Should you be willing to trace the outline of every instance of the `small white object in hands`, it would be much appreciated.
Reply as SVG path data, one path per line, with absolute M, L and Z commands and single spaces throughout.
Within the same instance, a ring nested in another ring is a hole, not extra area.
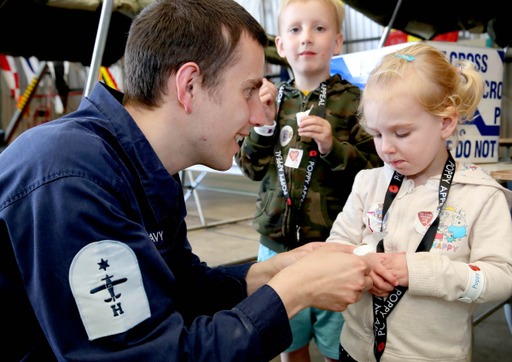
M 306 111 L 300 112 L 299 112 L 296 114 L 297 124 L 299 127 L 302 120 L 305 116 L 308 116 L 313 108 L 313 104 L 310 109 Z
M 366 255 L 366 254 L 370 253 L 375 252 L 375 248 L 372 246 L 367 244 L 363 244 L 358 246 L 353 250 L 353 254 L 360 256 Z

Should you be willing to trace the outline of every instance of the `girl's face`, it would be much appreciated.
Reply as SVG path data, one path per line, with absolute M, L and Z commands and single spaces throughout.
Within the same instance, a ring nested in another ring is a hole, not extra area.
M 373 89 L 371 99 L 367 99 L 364 107 L 366 126 L 374 138 L 376 149 L 382 160 L 403 175 L 415 180 L 416 184 L 424 184 L 429 177 L 440 174 L 448 155 L 446 147 L 446 140 L 451 136 L 457 125 L 457 119 L 456 114 L 446 118 L 435 116 L 425 110 L 413 96 L 401 90 L 392 89 Z

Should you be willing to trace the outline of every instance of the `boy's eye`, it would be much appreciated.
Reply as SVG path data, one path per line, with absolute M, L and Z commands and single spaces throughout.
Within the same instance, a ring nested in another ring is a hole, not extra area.
M 319 26 L 321 25 L 317 26 L 316 25 L 315 30 L 318 32 L 323 32 L 327 29 L 323 26 Z
M 291 33 L 295 33 L 299 32 L 299 27 L 293 27 L 289 29 L 290 34 Z
M 399 138 L 403 138 L 408 136 L 409 134 L 409 132 L 396 132 L 396 136 Z

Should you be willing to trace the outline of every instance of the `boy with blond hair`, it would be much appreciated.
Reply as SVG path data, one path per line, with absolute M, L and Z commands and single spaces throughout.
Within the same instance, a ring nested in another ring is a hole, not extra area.
M 237 156 L 237 161 L 247 176 L 253 180 L 262 181 L 257 203 L 254 224 L 260 235 L 259 260 L 266 260 L 275 255 L 313 241 L 324 240 L 328 237 L 333 221 L 341 210 L 350 192 L 354 178 L 359 170 L 380 165 L 380 160 L 376 154 L 371 136 L 358 126 L 356 116 L 360 95 L 360 89 L 335 74 L 330 76 L 330 64 L 332 56 L 340 53 L 343 45 L 342 25 L 344 18 L 344 10 L 340 0 L 282 0 L 278 19 L 279 33 L 276 37 L 277 54 L 286 59 L 292 69 L 294 78 L 289 81 L 275 84 L 265 80 L 260 92 L 260 99 L 264 103 L 268 124 L 275 120 L 273 126 L 255 127 L 245 139 Z M 306 308 L 290 321 L 293 335 L 293 343 L 281 356 L 281 361 L 310 361 L 309 344 L 313 339 L 326 361 L 337 361 L 340 335 L 343 319 L 340 313 L 311 308 Z

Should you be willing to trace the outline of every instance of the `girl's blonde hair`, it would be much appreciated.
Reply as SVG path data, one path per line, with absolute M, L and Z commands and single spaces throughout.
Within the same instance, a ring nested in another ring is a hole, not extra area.
M 342 28 L 345 16 L 344 5 L 341 0 L 281 0 L 278 18 L 278 29 L 280 29 L 281 15 L 286 8 L 291 4 L 296 3 L 304 3 L 310 1 L 316 1 L 325 4 L 331 9 L 330 13 L 334 14 L 335 18 L 335 21 L 337 25 L 337 29 L 342 33 Z
M 369 100 L 381 97 L 390 96 L 387 91 L 392 86 L 398 86 L 409 94 L 413 95 L 425 110 L 436 116 L 445 117 L 457 113 L 460 124 L 472 118 L 483 95 L 484 84 L 483 79 L 472 62 L 465 60 L 460 60 L 455 64 L 451 64 L 447 56 L 434 46 L 420 42 L 384 56 L 376 68 L 371 72 L 364 89 L 358 111 L 361 124 L 365 126 L 364 111 L 364 106 Z

